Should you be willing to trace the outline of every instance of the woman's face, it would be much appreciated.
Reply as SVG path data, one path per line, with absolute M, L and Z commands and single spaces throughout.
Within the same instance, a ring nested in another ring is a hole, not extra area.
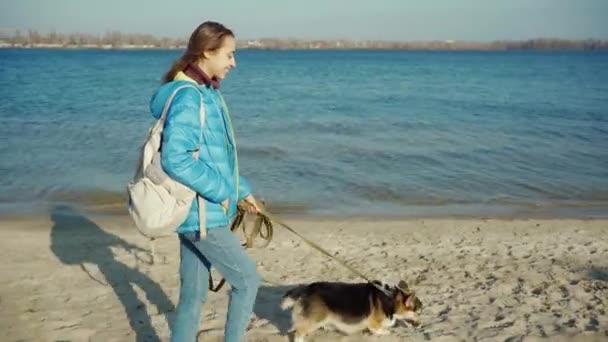
M 216 50 L 208 52 L 205 52 L 205 57 L 202 61 L 203 68 L 210 78 L 215 78 L 219 80 L 224 79 L 231 68 L 236 67 L 235 52 L 235 39 L 231 36 L 226 36 L 221 47 Z

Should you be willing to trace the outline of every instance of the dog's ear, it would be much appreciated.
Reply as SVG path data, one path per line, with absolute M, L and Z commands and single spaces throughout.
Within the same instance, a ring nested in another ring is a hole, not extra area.
M 408 285 L 404 280 L 400 280 L 400 281 L 397 286 L 398 286 L 399 289 L 408 296 L 412 295 L 413 293 L 412 289 L 410 289 Z
M 413 293 L 409 295 L 405 302 L 405 306 L 410 309 L 414 311 L 417 311 L 421 309 L 423 305 L 419 298 Z
M 397 286 L 398 286 L 399 290 L 400 289 L 406 293 L 411 293 L 412 291 L 409 287 L 409 286 L 404 280 L 400 280 Z

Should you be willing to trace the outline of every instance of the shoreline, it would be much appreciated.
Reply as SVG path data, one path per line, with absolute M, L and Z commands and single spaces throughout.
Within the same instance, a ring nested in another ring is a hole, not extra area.
M 271 214 L 287 224 L 291 221 L 302 222 L 302 221 L 318 223 L 319 222 L 342 222 L 349 221 L 365 223 L 378 222 L 388 223 L 401 222 L 409 223 L 422 222 L 442 222 L 446 221 L 463 222 L 472 221 L 487 222 L 491 221 L 502 222 L 526 222 L 537 221 L 542 222 L 559 221 L 608 222 L 608 218 L 602 217 L 582 217 L 530 216 L 513 216 L 515 215 L 493 216 L 488 215 L 478 216 L 455 215 L 447 216 L 410 216 L 388 215 L 317 215 L 295 214 Z M 3 223 L 14 222 L 35 222 L 47 220 L 51 213 L 21 214 L 0 214 L 0 227 Z M 91 211 L 82 211 L 75 208 L 70 208 L 81 215 L 96 219 L 109 220 L 124 220 L 131 224 L 131 219 L 127 213 L 115 213 Z
M 301 220 L 321 221 L 326 220 L 350 220 L 403 221 L 436 220 L 501 220 L 506 221 L 529 220 L 581 220 L 585 221 L 596 220 L 608 220 L 608 208 L 601 206 L 576 206 L 537 208 L 526 206 L 517 206 L 473 204 L 471 210 L 459 210 L 455 208 L 449 209 L 444 205 L 406 206 L 401 207 L 401 213 L 396 213 L 397 209 L 385 212 L 373 212 L 361 213 L 361 211 L 349 213 L 329 210 L 322 212 L 304 207 L 278 206 L 268 206 L 268 212 L 279 217 Z M 23 220 L 47 217 L 54 207 L 67 207 L 88 215 L 103 217 L 129 217 L 125 204 L 97 204 L 85 205 L 72 202 L 46 202 L 34 206 L 30 204 L 25 205 L 16 203 L 0 203 L 0 222 L 13 219 Z

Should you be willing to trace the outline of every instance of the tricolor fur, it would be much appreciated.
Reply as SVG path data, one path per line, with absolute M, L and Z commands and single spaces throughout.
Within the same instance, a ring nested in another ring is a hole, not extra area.
M 285 310 L 292 308 L 293 330 L 296 342 L 303 341 L 305 336 L 324 326 L 331 324 L 343 332 L 348 333 L 369 329 L 373 334 L 388 334 L 387 328 L 393 326 L 397 320 L 407 320 L 415 325 L 420 324 L 416 313 L 422 308 L 422 303 L 402 280 L 397 286 L 390 286 L 379 282 L 367 283 L 317 282 L 307 285 L 299 286 L 287 292 L 282 298 L 281 307 Z

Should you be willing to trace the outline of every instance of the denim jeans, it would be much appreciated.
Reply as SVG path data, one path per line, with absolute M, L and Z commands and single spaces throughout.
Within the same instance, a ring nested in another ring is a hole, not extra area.
M 179 234 L 180 246 L 180 292 L 176 315 L 172 330 L 171 342 L 195 342 L 200 322 L 202 305 L 206 301 L 208 288 L 208 274 L 211 266 L 218 270 L 231 287 L 225 330 L 225 342 L 237 342 L 242 340 L 249 321 L 261 279 L 256 269 L 255 261 L 247 255 L 237 236 L 232 233 L 228 227 L 207 229 L 207 235 L 205 239 L 200 240 L 197 233 L 189 233 Z

